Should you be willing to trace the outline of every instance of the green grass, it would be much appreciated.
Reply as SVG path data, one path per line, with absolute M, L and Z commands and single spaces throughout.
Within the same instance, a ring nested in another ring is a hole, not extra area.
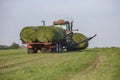
M 64 52 L 60 54 L 54 53 L 40 53 L 40 52 L 36 54 L 28 54 L 27 55 L 26 50 L 22 49 L 14 50 L 0 50 L 0 80 L 120 80 L 120 48 L 97 48 L 95 49 L 86 49 L 85 51 L 79 52 L 81 51 L 68 52 Z

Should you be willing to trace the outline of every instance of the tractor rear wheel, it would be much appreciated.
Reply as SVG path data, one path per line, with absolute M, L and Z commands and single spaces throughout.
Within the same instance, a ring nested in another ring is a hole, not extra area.
M 74 46 L 75 45 L 71 46 L 67 46 L 67 51 L 75 51 L 76 50 Z

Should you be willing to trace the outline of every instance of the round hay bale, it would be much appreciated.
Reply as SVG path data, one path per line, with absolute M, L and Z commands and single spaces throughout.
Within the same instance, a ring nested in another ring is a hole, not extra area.
M 66 35 L 66 31 L 62 28 L 54 26 L 52 26 L 50 27 L 54 30 L 55 34 L 55 38 L 53 39 L 64 39 Z
M 36 29 L 35 31 L 36 28 L 32 26 L 28 26 L 30 27 L 24 27 L 20 33 L 20 37 L 23 43 L 24 42 L 35 42 L 36 40 Z
M 52 28 L 50 28 L 47 26 L 40 26 L 38 27 L 37 36 L 37 41 L 42 42 L 51 42 L 54 37 L 55 37 L 55 33 Z
M 39 26 L 37 32 L 37 41 L 42 42 L 50 42 L 64 38 L 66 34 L 64 29 L 58 27 L 50 26 Z
M 80 33 L 74 33 L 72 39 L 73 42 L 76 43 L 77 43 L 82 40 L 86 38 L 87 38 L 87 37 Z M 80 44 L 76 45 L 75 44 L 75 49 L 80 50 L 86 49 L 88 46 L 88 41 L 86 41 Z

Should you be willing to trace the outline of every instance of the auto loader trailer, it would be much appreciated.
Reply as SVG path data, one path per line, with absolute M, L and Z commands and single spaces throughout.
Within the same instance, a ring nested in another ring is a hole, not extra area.
M 27 49 L 29 54 L 32 53 L 37 53 L 39 49 L 41 52 L 57 52 L 58 53 L 62 51 L 63 49 L 64 44 L 65 46 L 65 40 L 60 40 L 56 42 L 43 42 L 29 43 L 24 43 L 27 44 Z
M 69 42 L 68 42 L 65 40 L 61 40 L 57 42 L 46 43 L 42 42 L 41 44 L 41 42 L 33 43 L 26 43 L 27 45 L 28 54 L 35 53 L 37 53 L 39 49 L 41 52 L 52 52 L 50 51 L 58 53 L 62 52 L 62 50 L 67 49 L 67 51 L 75 51 L 76 50 L 73 46 L 77 45 L 90 40 L 96 36 L 96 33 L 95 35 L 89 38 L 84 39 L 80 41 L 77 43 L 73 44 Z M 70 47 L 71 47 L 71 48 L 70 49 Z

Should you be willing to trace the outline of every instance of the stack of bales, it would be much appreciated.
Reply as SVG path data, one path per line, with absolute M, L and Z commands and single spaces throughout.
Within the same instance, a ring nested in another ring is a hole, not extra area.
M 75 44 L 80 42 L 82 40 L 86 39 L 87 37 L 80 33 L 74 33 L 72 39 L 72 40 Z M 82 50 L 88 47 L 88 41 L 86 41 L 82 43 L 74 46 L 76 48 L 74 49 L 81 50 Z
M 27 42 L 50 42 L 54 40 L 61 39 L 65 38 L 66 32 L 64 29 L 53 26 L 36 26 L 38 27 L 32 26 L 27 27 L 23 28 L 20 34 L 20 39 L 21 37 L 22 42 L 26 43 Z

